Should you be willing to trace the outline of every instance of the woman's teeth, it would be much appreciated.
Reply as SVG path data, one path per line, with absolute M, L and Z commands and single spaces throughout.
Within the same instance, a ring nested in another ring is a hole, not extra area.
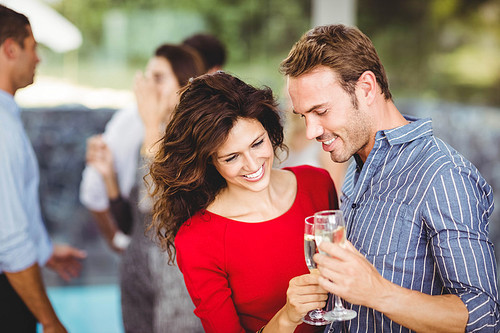
M 256 172 L 251 174 L 245 175 L 243 176 L 246 178 L 250 179 L 254 179 L 258 178 L 262 175 L 264 170 L 262 165 Z

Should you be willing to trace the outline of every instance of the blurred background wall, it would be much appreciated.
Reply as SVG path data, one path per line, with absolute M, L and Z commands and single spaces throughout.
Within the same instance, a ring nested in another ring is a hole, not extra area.
M 157 45 L 164 42 L 176 43 L 196 32 L 213 33 L 226 44 L 229 55 L 226 70 L 253 84 L 270 86 L 286 106 L 285 80 L 278 72 L 279 63 L 287 54 L 293 44 L 306 30 L 318 24 L 343 23 L 357 26 L 372 39 L 385 66 L 396 105 L 405 113 L 434 118 L 435 133 L 446 140 L 475 164 L 494 188 L 500 194 L 500 21 L 500 0 L 405 0 L 232 0 L 10 0 L 19 6 L 23 4 L 31 21 L 40 20 L 39 26 L 47 28 L 55 18 L 38 19 L 41 15 L 37 6 L 48 8 L 76 28 L 81 38 L 75 46 L 64 48 L 49 41 L 55 38 L 59 43 L 69 37 L 58 34 L 73 28 L 53 28 L 46 43 L 40 28 L 33 27 L 35 36 L 41 42 L 39 49 L 42 58 L 35 84 L 18 92 L 16 98 L 24 109 L 23 118 L 39 160 L 41 172 L 41 199 L 45 221 L 54 240 L 71 243 L 86 249 L 89 254 L 82 277 L 73 282 L 71 286 L 116 285 L 119 256 L 107 249 L 88 213 L 78 202 L 78 187 L 84 163 L 85 141 L 88 136 L 102 131 L 106 122 L 117 108 L 133 104 L 132 83 L 135 71 L 142 70 Z M 497 208 L 490 222 L 491 238 L 500 250 L 500 208 Z M 45 271 L 45 278 L 50 287 L 69 286 L 54 275 Z
M 226 43 L 230 52 L 229 62 L 226 69 L 258 84 L 267 84 L 280 94 L 283 90 L 283 80 L 277 69 L 280 61 L 285 57 L 291 46 L 307 29 L 317 24 L 339 22 L 356 25 L 372 39 L 387 70 L 394 95 L 400 98 L 404 96 L 450 100 L 463 103 L 496 106 L 500 105 L 500 45 L 500 0 L 408 0 L 404 1 L 390 0 L 371 1 L 367 0 L 160 0 L 44 0 L 9 0 L 13 2 L 41 2 L 57 11 L 80 30 L 82 37 L 81 47 L 61 54 L 41 45 L 42 60 L 38 78 L 41 84 L 50 77 L 87 87 L 123 90 L 130 88 L 133 73 L 144 66 L 155 47 L 162 42 L 178 42 L 194 32 L 203 31 L 215 34 Z M 103 98 L 100 103 L 111 104 Z

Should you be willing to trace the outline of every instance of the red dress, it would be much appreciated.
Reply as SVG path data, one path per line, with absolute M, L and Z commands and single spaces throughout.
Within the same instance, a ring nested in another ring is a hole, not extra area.
M 206 332 L 255 332 L 267 323 L 286 303 L 286 292 L 291 278 L 309 273 L 305 262 L 303 241 L 304 229 L 304 218 L 321 210 L 338 208 L 338 203 L 334 185 L 327 171 L 309 166 L 287 168 L 295 174 L 297 181 L 297 195 L 291 208 L 280 217 L 267 221 L 256 223 L 239 222 L 205 211 L 197 214 L 180 228 L 175 240 L 177 252 L 177 263 L 184 276 L 185 283 L 196 308 L 195 313 L 201 320 Z M 324 327 L 315 327 L 302 323 L 294 332 L 308 332 L 323 331 Z

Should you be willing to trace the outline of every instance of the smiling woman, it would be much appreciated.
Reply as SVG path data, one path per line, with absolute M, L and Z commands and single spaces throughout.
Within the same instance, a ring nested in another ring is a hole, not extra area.
M 270 173 L 273 162 L 273 149 L 266 131 L 260 122 L 255 119 L 238 119 L 230 132 L 226 140 L 222 146 L 218 149 L 214 164 L 215 168 L 228 183 L 228 191 L 235 191 L 239 188 L 254 191 L 258 191 L 267 186 L 269 182 Z
M 323 329 L 301 324 L 301 318 L 310 310 L 325 306 L 326 294 L 318 285 L 316 275 L 309 274 L 305 261 L 303 243 L 304 218 L 319 210 L 337 207 L 337 199 L 334 185 L 326 170 L 305 166 L 282 169 L 272 169 L 274 156 L 283 148 L 283 130 L 274 98 L 269 88 L 257 89 L 228 74 L 220 72 L 195 78 L 186 88 L 159 145 L 159 151 L 151 167 L 150 175 L 154 185 L 152 194 L 155 199 L 153 226 L 162 245 L 169 253 L 172 261 L 177 253 L 177 262 L 184 275 L 184 280 L 206 332 L 237 332 L 256 331 L 264 327 L 263 332 L 312 332 Z

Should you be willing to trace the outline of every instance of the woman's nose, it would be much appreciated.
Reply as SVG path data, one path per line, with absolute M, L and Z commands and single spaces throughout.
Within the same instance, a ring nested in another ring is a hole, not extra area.
M 246 163 L 246 167 L 249 171 L 254 172 L 260 167 L 260 166 L 257 160 L 257 157 L 250 153 L 249 153 L 245 155 Z

